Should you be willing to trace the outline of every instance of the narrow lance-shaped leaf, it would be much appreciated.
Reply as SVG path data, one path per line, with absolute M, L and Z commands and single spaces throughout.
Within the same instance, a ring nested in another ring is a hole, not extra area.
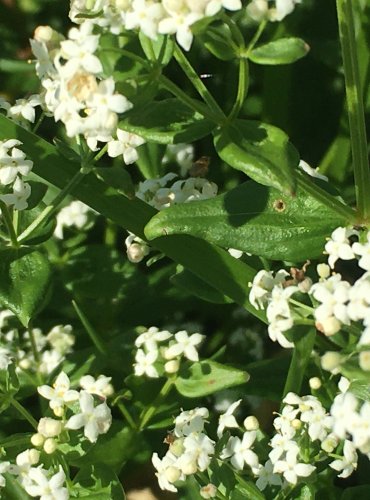
M 145 228 L 146 237 L 150 240 L 162 234 L 189 234 L 206 240 L 226 248 L 234 248 L 257 255 L 276 260 L 287 260 L 298 261 L 321 256 L 326 239 L 334 228 L 346 222 L 333 211 L 315 199 L 300 186 L 295 196 L 284 195 L 278 191 L 249 181 L 227 193 L 208 200 L 174 206 L 157 214 Z
M 234 168 L 242 171 L 252 179 L 261 184 L 273 187 L 286 193 L 294 193 L 296 185 L 295 176 L 295 170 L 299 162 L 299 154 L 290 142 L 288 137 L 283 131 L 276 127 L 256 121 L 246 120 L 236 120 L 232 125 L 217 130 L 213 137 L 216 150 L 221 159 Z

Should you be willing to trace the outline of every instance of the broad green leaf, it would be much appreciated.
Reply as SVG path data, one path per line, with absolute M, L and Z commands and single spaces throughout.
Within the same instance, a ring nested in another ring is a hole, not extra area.
M 237 482 L 239 483 L 235 489 L 233 493 L 232 500 L 263 500 L 266 498 L 263 494 L 255 485 L 252 481 L 248 481 L 244 479 L 239 475 L 236 475 Z
M 249 59 L 255 63 L 266 65 L 271 65 L 290 64 L 300 59 L 306 55 L 310 49 L 309 45 L 303 40 L 299 38 L 295 38 L 284 38 L 277 40 L 271 42 L 255 48 L 249 53 Z
M 40 309 L 44 302 L 46 294 L 48 290 L 51 272 L 50 265 L 45 255 L 38 251 L 23 248 L 21 249 L 4 249 L 0 251 L 0 303 L 5 307 L 11 310 L 19 319 L 23 325 L 27 328 L 29 322 Z
M 248 297 L 249 291 L 247 285 L 253 278 L 256 272 L 252 267 L 232 257 L 225 251 L 199 239 L 183 235 L 159 238 L 153 242 L 152 246 L 165 254 L 176 262 L 182 265 L 207 283 L 247 309 L 262 320 L 266 321 L 264 312 L 257 311 L 249 304 Z M 107 218 L 144 239 L 144 227 L 155 214 L 156 210 L 138 199 L 130 200 L 97 178 L 92 174 L 88 174 L 73 193 L 76 197 Z M 22 149 L 29 158 L 37 159 L 33 168 L 33 173 L 60 189 L 66 185 L 80 168 L 79 164 L 67 161 L 57 151 L 55 147 L 43 139 L 19 126 L 4 116 L 0 114 L 0 139 L 16 138 L 23 142 Z
M 105 464 L 93 464 L 80 470 L 74 479 L 74 484 L 73 493 L 77 494 L 80 497 L 91 500 L 125 500 L 125 495 L 121 484 L 116 474 Z
M 209 302 L 221 304 L 230 303 L 230 299 L 226 296 L 222 294 L 217 290 L 206 283 L 195 275 L 189 271 L 182 269 L 176 274 L 171 277 L 171 282 L 176 286 L 185 290 L 189 293 Z
M 55 229 L 56 223 L 56 218 L 52 217 L 41 224 L 26 238 L 22 240 L 22 244 L 33 245 L 37 245 L 49 239 L 53 234 Z M 18 235 L 20 235 L 23 231 L 27 229 L 30 224 L 40 215 L 47 205 L 43 202 L 39 202 L 34 208 L 28 209 L 22 212 L 18 226 Z M 44 184 L 38 183 L 38 185 L 47 187 Z M 42 194 L 41 192 L 38 194 Z
M 364 401 L 370 402 L 370 387 L 368 373 L 367 375 L 367 381 L 365 380 L 352 380 L 350 386 L 349 391 L 355 395 L 358 398 Z
M 303 484 L 294 489 L 294 490 L 288 497 L 288 499 L 293 500 L 314 500 L 315 498 L 316 489 L 314 485 L 310 484 Z
M 280 260 L 302 261 L 308 258 L 318 257 L 322 254 L 326 239 L 334 229 L 345 222 L 336 213 L 320 203 L 299 185 L 295 196 L 284 195 L 278 191 L 249 181 L 225 194 L 209 200 L 174 206 L 158 213 L 145 228 L 145 234 L 149 240 L 164 234 L 190 234 L 226 248 L 233 248 L 271 259 Z
M 126 169 L 121 166 L 114 166 L 110 167 L 95 167 L 94 171 L 97 177 L 124 194 L 130 199 L 134 198 L 135 194 L 135 189 L 134 184 L 131 177 L 129 173 Z
M 136 162 L 141 172 L 146 179 L 152 179 L 163 175 L 163 170 L 162 161 L 165 151 L 166 147 L 165 146 L 153 143 L 146 143 L 141 146 L 138 149 L 139 158 Z
M 42 200 L 47 192 L 48 186 L 44 183 L 37 182 L 33 181 L 28 181 L 28 182 L 31 187 L 31 194 L 27 200 L 27 205 L 28 203 L 27 210 L 28 210 L 32 209 L 39 205 Z
M 218 129 L 214 135 L 214 142 L 216 150 L 221 159 L 234 168 L 240 170 L 257 182 L 264 185 L 271 186 L 286 193 L 294 193 L 296 187 L 295 170 L 299 162 L 299 155 L 286 134 L 278 128 L 261 122 L 249 120 L 236 120 L 233 124 L 227 127 Z
M 174 98 L 170 98 L 165 100 L 151 103 L 144 108 L 142 108 L 128 112 L 125 119 L 119 123 L 119 128 L 141 136 L 148 141 L 163 144 L 167 144 L 188 142 L 192 142 L 210 134 L 215 126 L 212 122 L 204 118 L 198 113 L 190 109 L 179 100 Z
M 233 386 L 244 384 L 249 380 L 249 376 L 247 372 L 209 360 L 205 360 L 191 365 L 186 376 L 179 376 L 175 381 L 175 385 L 179 393 L 186 397 L 192 398 L 205 396 Z

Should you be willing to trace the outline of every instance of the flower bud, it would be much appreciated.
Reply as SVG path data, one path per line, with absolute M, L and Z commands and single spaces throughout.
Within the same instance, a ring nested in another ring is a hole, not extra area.
M 200 489 L 200 496 L 205 499 L 208 499 L 216 497 L 217 493 L 217 488 L 214 484 L 210 483 L 209 484 L 205 486 Z
M 321 388 L 322 384 L 321 380 L 317 377 L 313 377 L 309 379 L 309 383 L 311 390 L 317 390 Z
M 335 374 L 339 373 L 339 368 L 342 361 L 342 357 L 340 353 L 333 351 L 327 351 L 321 358 L 321 365 L 323 369 L 332 373 Z
M 44 436 L 41 435 L 43 434 L 37 433 L 31 437 L 31 442 L 34 446 L 39 447 L 41 447 L 44 443 L 45 440 Z
M 46 417 L 40 419 L 38 426 L 38 432 L 47 438 L 58 436 L 62 431 L 62 423 L 61 421 Z
M 132 243 L 127 249 L 127 256 L 130 262 L 135 263 L 139 263 L 148 253 L 148 246 L 146 245 L 142 245 L 139 243 Z
M 331 316 L 319 322 L 316 322 L 316 328 L 327 336 L 331 336 L 338 332 L 341 328 L 341 324 L 339 320 L 333 316 Z
M 317 265 L 317 273 L 321 279 L 325 279 L 329 277 L 331 271 L 329 265 L 325 263 L 322 263 Z
M 184 451 L 184 447 L 183 443 L 184 439 L 182 438 L 178 438 L 180 439 L 176 439 L 173 443 L 171 443 L 169 447 L 169 451 L 175 455 L 177 457 L 181 456 L 182 455 Z
M 167 480 L 171 483 L 173 483 L 177 481 L 180 477 L 181 476 L 181 472 L 178 468 L 173 466 L 169 466 L 165 471 L 165 476 Z
M 332 453 L 338 444 L 338 439 L 335 435 L 331 434 L 329 434 L 324 440 L 321 444 L 321 448 L 326 452 L 328 453 Z
M 45 442 L 43 448 L 45 452 L 45 453 L 50 454 L 54 453 L 57 448 L 57 444 L 55 440 L 52 438 L 48 438 Z
M 53 409 L 54 414 L 58 417 L 62 417 L 64 414 L 64 408 L 62 406 L 58 406 Z
M 291 426 L 296 430 L 300 429 L 302 426 L 302 422 L 298 419 L 293 419 L 291 423 Z
M 359 355 L 359 365 L 363 371 L 370 371 L 370 351 L 361 351 Z
M 173 359 L 175 360 L 171 360 L 165 363 L 164 368 L 166 372 L 167 373 L 172 374 L 177 373 L 179 369 L 180 363 L 178 359 Z
M 198 469 L 197 466 L 197 464 L 195 460 L 194 460 L 187 463 L 182 466 L 182 472 L 186 475 L 192 475 L 196 473 Z
M 258 419 L 254 416 L 249 416 L 245 418 L 244 423 L 243 423 L 246 430 L 249 431 L 255 431 L 259 429 L 259 424 Z
M 312 286 L 312 282 L 311 278 L 307 277 L 302 281 L 298 283 L 298 289 L 303 293 L 308 293 Z
M 20 360 L 18 364 L 19 368 L 21 368 L 23 370 L 27 370 L 31 367 L 31 363 L 29 359 L 25 358 L 21 360 Z

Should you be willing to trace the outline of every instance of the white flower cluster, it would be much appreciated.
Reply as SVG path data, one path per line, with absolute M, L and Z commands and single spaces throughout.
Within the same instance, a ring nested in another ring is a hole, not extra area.
M 354 324 L 361 322 L 362 333 L 359 338 L 357 346 L 360 351 L 359 358 L 361 367 L 365 370 L 370 370 L 370 351 L 363 350 L 364 346 L 370 345 L 370 231 L 361 233 L 351 228 L 338 227 L 332 234 L 325 246 L 325 252 L 328 256 L 328 264 L 318 264 L 317 269 L 319 281 L 313 284 L 311 279 L 305 276 L 305 271 L 292 268 L 290 274 L 284 270 L 280 270 L 276 273 L 269 271 L 262 270 L 257 273 L 252 283 L 249 298 L 252 305 L 257 309 L 266 309 L 266 313 L 269 324 L 269 335 L 272 340 L 276 340 L 284 347 L 293 347 L 293 344 L 286 339 L 283 333 L 294 326 L 294 320 L 303 316 L 300 303 L 296 301 L 292 302 L 292 297 L 294 293 L 308 294 L 313 304 L 313 316 L 316 328 L 327 336 L 332 336 L 341 330 L 343 326 L 349 327 Z M 357 262 L 358 266 L 365 271 L 353 284 L 343 279 L 340 273 L 331 274 L 331 270 L 339 259 Z M 302 307 L 307 309 L 307 305 L 301 303 Z
M 300 4 L 302 0 L 273 0 L 273 6 L 271 6 L 272 0 L 252 0 L 250 4 L 247 7 L 247 11 L 251 18 L 258 22 L 264 19 L 271 21 L 281 21 L 288 15 L 292 13 L 295 8 L 296 4 Z
M 106 143 L 113 140 L 113 136 L 116 132 L 118 115 L 130 109 L 132 105 L 125 96 L 115 93 L 115 83 L 112 77 L 103 79 L 103 67 L 95 53 L 98 48 L 100 35 L 93 34 L 93 23 L 89 21 L 84 21 L 79 28 L 73 27 L 69 32 L 67 40 L 63 40 L 61 36 L 48 27 L 40 27 L 35 32 L 35 37 L 31 42 L 32 50 L 37 59 L 36 70 L 44 89 L 42 96 L 46 110 L 53 115 L 56 121 L 62 121 L 66 127 L 67 137 L 84 136 L 90 149 L 96 151 L 98 141 Z
M 71 389 L 69 377 L 62 371 L 56 379 L 52 387 L 45 385 L 38 387 L 38 393 L 49 401 L 49 405 L 57 418 L 43 417 L 39 420 L 36 433 L 31 438 L 31 444 L 36 448 L 29 448 L 17 455 L 14 465 L 8 461 L 0 463 L 0 487 L 5 486 L 5 479 L 1 474 L 5 472 L 13 475 L 22 487 L 30 496 L 45 499 L 65 500 L 70 498 L 68 490 L 65 486 L 66 476 L 61 466 L 46 470 L 40 460 L 43 452 L 51 456 L 58 448 L 63 453 L 63 444 L 69 440 L 67 431 L 77 430 L 83 427 L 85 436 L 90 442 L 95 443 L 99 435 L 104 434 L 109 430 L 112 419 L 110 410 L 105 401 L 96 405 L 94 395 L 104 399 L 113 392 L 109 377 L 99 376 L 96 380 L 90 375 L 83 376 L 80 380 L 80 384 L 83 390 L 79 391 Z
M 204 200 L 212 198 L 217 195 L 218 188 L 216 184 L 201 177 L 190 177 L 186 179 L 177 180 L 170 185 L 167 185 L 178 177 L 176 174 L 170 172 L 161 178 L 155 179 L 150 179 L 140 182 L 136 195 L 140 199 L 144 201 L 158 210 L 162 210 L 176 204 L 187 203 L 193 201 Z
M 152 461 L 155 468 L 160 488 L 167 491 L 177 492 L 177 488 L 174 483 L 178 481 L 184 481 L 186 477 L 194 474 L 199 471 L 205 471 L 209 466 L 215 451 L 215 442 L 208 437 L 204 430 L 205 424 L 209 415 L 208 409 L 203 407 L 181 412 L 175 419 L 175 427 L 173 431 L 168 437 L 169 449 L 164 457 L 161 460 L 156 452 L 152 455 Z
M 204 339 L 203 335 L 196 333 L 190 335 L 184 330 L 171 334 L 168 330 L 161 331 L 156 327 L 151 327 L 138 336 L 134 344 L 138 348 L 135 357 L 134 371 L 137 376 L 145 375 L 151 378 L 156 378 L 164 374 L 173 374 L 178 372 L 183 357 L 196 363 L 199 359 L 197 348 Z M 166 341 L 166 344 L 160 344 Z
M 65 358 L 66 354 L 70 353 L 75 341 L 71 325 L 57 325 L 50 330 L 45 336 L 40 329 L 32 329 L 33 340 L 40 355 L 40 359 L 39 364 L 35 361 L 29 331 L 21 333 L 16 329 L 5 329 L 1 328 L 3 332 L 0 342 L 0 369 L 5 369 L 8 364 L 13 361 L 15 362 L 17 371 L 37 371 L 46 375 L 51 373 Z M 6 318 L 14 316 L 10 311 L 0 311 L 0 315 L 6 313 Z
M 118 34 L 122 31 L 138 29 L 150 38 L 155 40 L 159 35 L 170 34 L 176 35 L 177 42 L 186 50 L 190 49 L 193 39 L 193 34 L 191 28 L 196 22 L 206 17 L 214 16 L 223 8 L 233 11 L 241 10 L 242 6 L 241 0 L 92 0 L 71 0 L 70 18 L 77 23 L 82 21 L 84 14 L 93 15 L 92 21 L 102 27 L 108 27 L 114 34 Z
M 64 235 L 64 228 L 69 228 L 74 227 L 79 230 L 84 228 L 88 228 L 92 220 L 93 210 L 85 204 L 79 200 L 75 200 L 60 210 L 57 215 L 57 223 L 54 232 L 54 236 L 59 239 L 63 239 Z
M 27 201 L 31 193 L 31 186 L 22 180 L 22 177 L 28 175 L 32 168 L 33 164 L 32 160 L 27 160 L 24 152 L 16 146 L 22 145 L 21 141 L 14 139 L 9 139 L 4 141 L 0 141 L 0 200 L 8 206 L 12 206 L 15 210 L 22 210 L 26 209 L 28 205 Z M 6 192 L 10 189 L 12 189 L 12 193 Z
M 216 184 L 201 177 L 190 177 L 186 179 L 177 180 L 172 183 L 178 176 L 171 172 L 160 178 L 154 179 L 148 179 L 139 183 L 138 189 L 135 196 L 144 201 L 158 210 L 162 210 L 176 204 L 186 203 L 194 201 L 210 199 L 217 195 L 218 188 Z M 149 248 L 147 244 L 135 235 L 131 234 L 125 241 L 129 260 L 136 263 L 140 262 L 149 252 Z

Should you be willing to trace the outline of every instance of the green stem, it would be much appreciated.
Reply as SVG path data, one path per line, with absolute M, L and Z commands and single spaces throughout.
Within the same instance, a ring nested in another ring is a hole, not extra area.
M 216 101 L 210 93 L 199 76 L 190 63 L 180 48 L 175 44 L 174 56 L 176 60 L 194 87 L 207 105 L 218 118 L 219 120 L 223 120 L 225 117 L 224 113 Z
M 337 0 L 337 8 L 339 32 L 341 45 L 345 78 L 347 103 L 352 152 L 357 208 L 360 217 L 362 221 L 369 222 L 370 218 L 370 172 L 368 159 L 366 131 L 364 110 L 357 52 L 356 38 L 354 24 L 354 8 L 360 9 L 358 0 L 353 7 L 352 0 Z
M 119 48 L 115 48 L 114 47 L 110 48 L 106 48 L 100 49 L 100 52 L 117 52 L 130 59 L 141 64 L 146 67 L 149 67 L 150 65 L 149 61 L 127 50 Z
M 101 157 L 105 154 L 108 149 L 108 144 L 104 144 L 106 145 L 94 156 L 93 161 L 94 163 L 100 160 Z
M 43 121 L 46 115 L 45 116 L 44 110 L 39 117 L 32 131 L 34 133 L 36 133 Z
M 268 21 L 267 20 L 263 20 L 260 24 L 255 34 L 248 45 L 246 50 L 245 57 L 248 57 L 249 53 L 251 52 L 261 36 L 266 26 Z
M 214 114 L 212 110 L 203 105 L 203 103 L 199 101 L 199 102 L 189 96 L 175 84 L 173 82 L 163 75 L 159 76 L 159 80 L 163 88 L 167 90 L 177 97 L 195 111 L 200 113 L 201 115 L 218 124 L 222 123 L 223 119 L 221 121 L 219 115 Z
M 124 404 L 120 401 L 117 404 L 118 409 L 119 409 L 123 416 L 126 420 L 130 427 L 135 430 L 137 429 L 137 426 L 131 415 L 128 411 Z
M 64 199 L 80 182 L 84 178 L 86 174 L 79 170 L 66 185 L 55 198 L 50 205 L 46 207 L 36 219 L 20 234 L 18 238 L 18 242 L 21 243 L 29 237 L 37 228 L 54 214 L 57 210 L 60 204 Z
M 151 406 L 146 410 L 141 418 L 141 421 L 139 425 L 139 431 L 143 430 L 155 413 L 158 407 L 163 401 L 170 391 L 174 383 L 174 379 L 172 378 L 166 381 L 158 395 Z
M 8 206 L 2 201 L 0 201 L 0 207 L 2 214 L 11 242 L 13 247 L 18 248 L 20 247 L 19 243 L 13 224 L 12 218 L 9 211 Z
M 37 365 L 39 366 L 40 362 L 40 355 L 38 351 L 36 342 L 35 337 L 31 323 L 32 322 L 29 322 L 28 327 L 28 331 L 31 345 L 31 349 L 33 354 L 33 356 Z
M 35 430 L 37 430 L 38 424 L 38 423 L 28 411 L 16 400 L 12 398 L 10 400 L 10 404 L 26 419 Z
M 237 96 L 235 102 L 231 111 L 228 117 L 228 121 L 232 121 L 233 119 L 237 117 L 243 105 L 247 95 L 248 89 L 248 61 L 244 58 L 239 58 L 239 72 L 238 87 Z
M 106 356 L 109 355 L 105 344 L 91 324 L 86 316 L 75 301 L 72 299 L 72 304 L 79 318 L 90 338 L 100 353 Z
M 243 47 L 244 47 L 245 43 L 243 36 L 236 23 L 224 12 L 221 15 L 221 17 L 222 21 L 229 27 L 230 31 L 234 38 L 234 39 L 238 46 L 238 48 Z M 235 45 L 233 41 L 231 39 L 231 44 Z M 225 40 L 222 41 L 225 42 Z
M 345 219 L 347 223 L 352 224 L 357 224 L 357 215 L 355 211 L 350 207 L 341 202 L 334 197 L 330 195 L 316 184 L 311 181 L 306 175 L 298 171 L 296 173 L 297 183 L 298 187 L 305 191 L 322 204 L 326 206 L 337 214 Z

